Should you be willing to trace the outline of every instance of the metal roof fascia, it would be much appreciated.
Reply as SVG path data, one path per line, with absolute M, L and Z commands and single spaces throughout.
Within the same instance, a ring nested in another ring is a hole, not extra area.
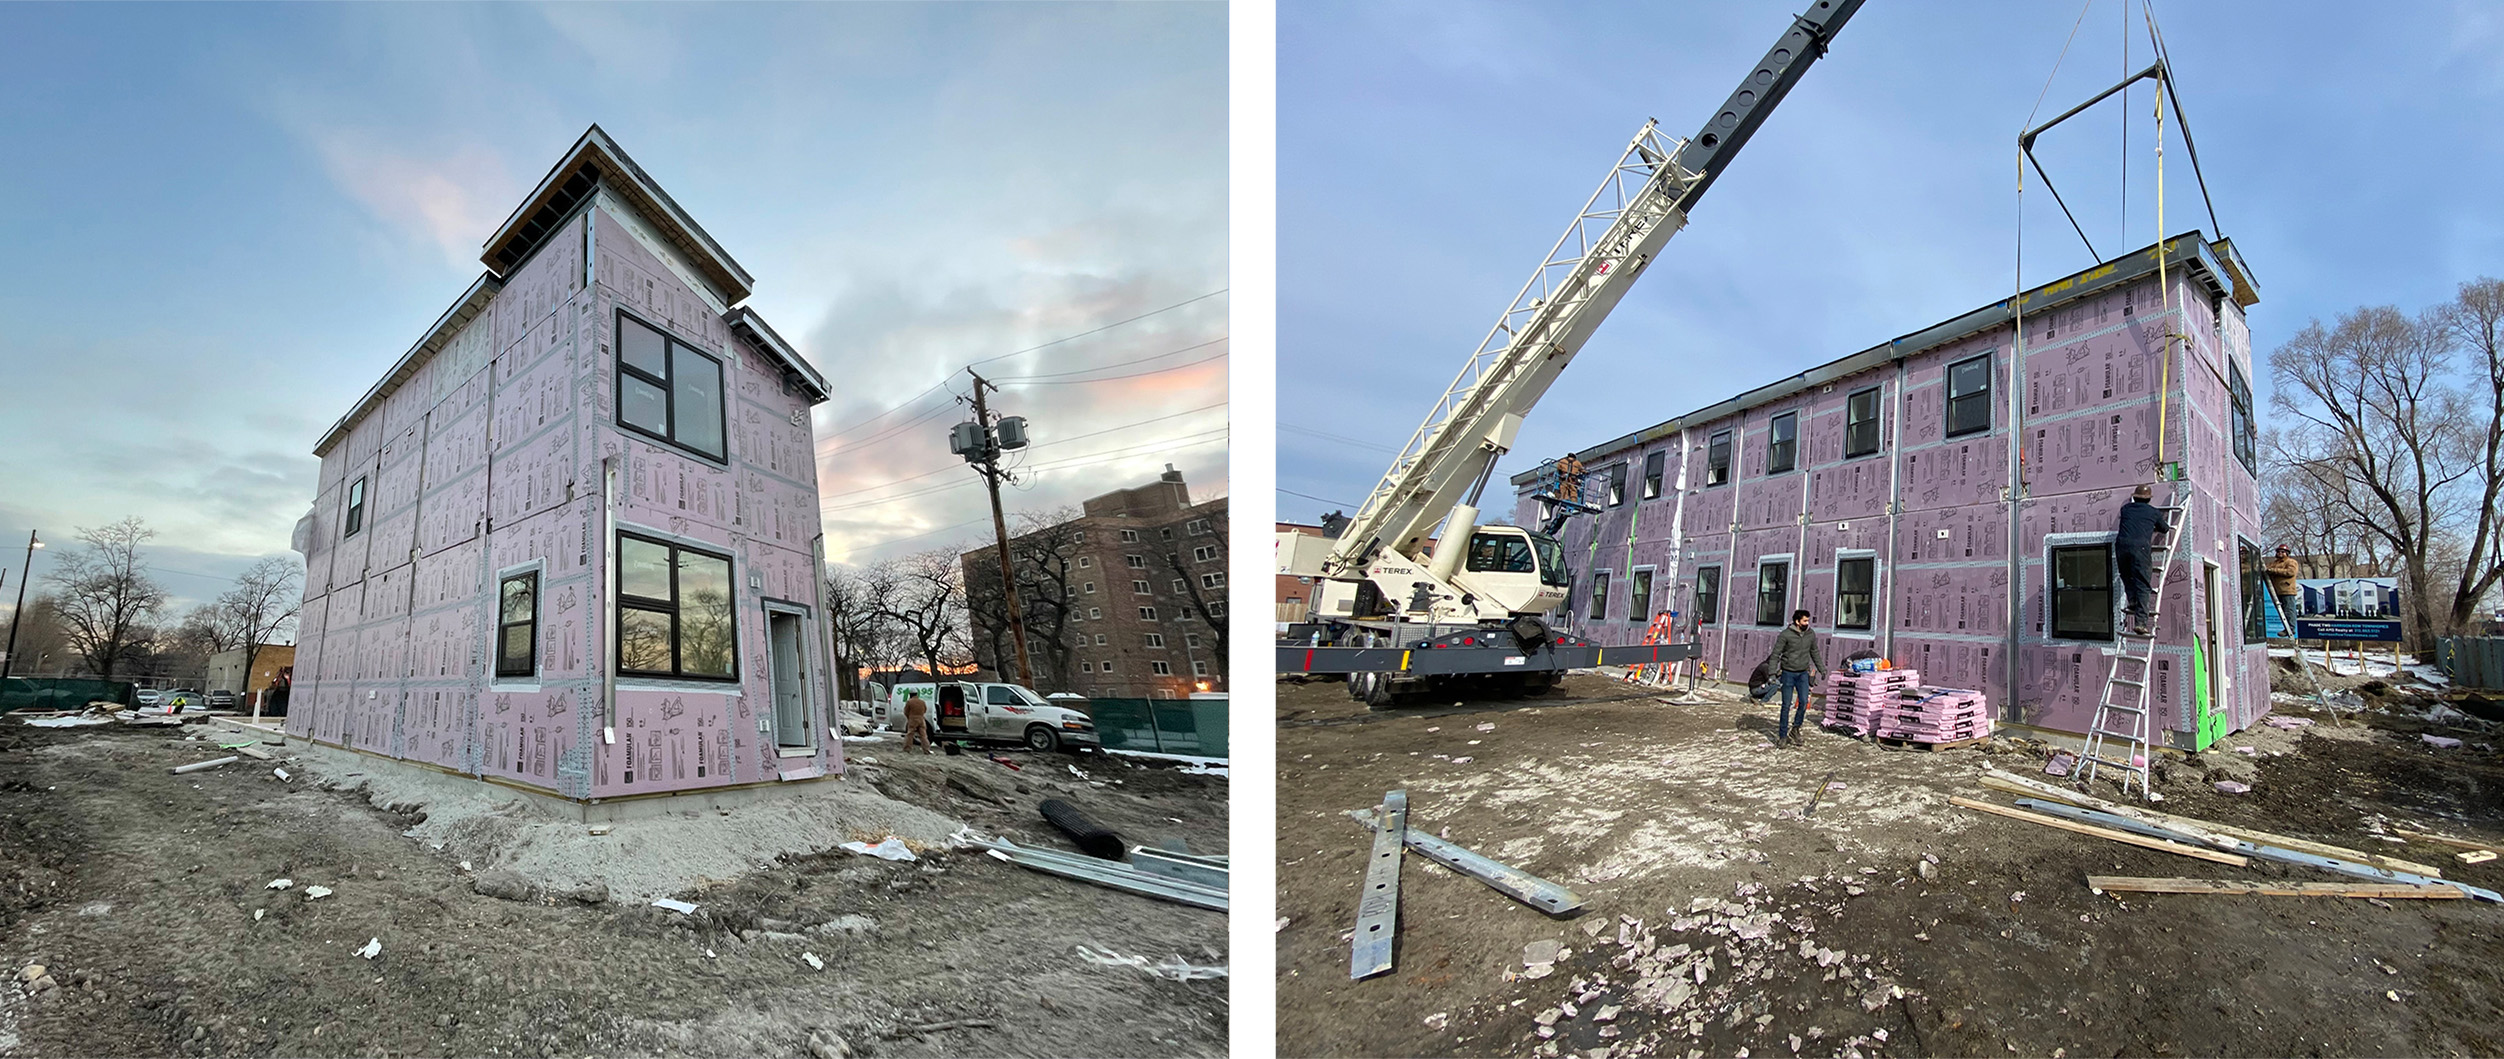
M 830 388 L 822 375 L 790 346 L 753 308 L 742 306 L 731 313 L 734 330 L 738 330 L 750 341 L 774 356 L 808 385 L 815 399 L 812 403 L 823 402 L 831 396 Z
M 658 214 L 685 243 L 685 248 L 724 285 L 726 301 L 735 305 L 752 292 L 753 278 L 602 129 L 594 123 L 559 160 L 482 246 L 481 260 L 493 271 L 492 257 L 495 249 L 514 237 L 516 228 L 541 207 L 559 184 L 580 166 L 589 152 L 598 152 L 625 181 L 615 188 L 641 199 L 646 212 Z
M 1575 453 L 1585 464 L 1613 459 L 1620 451 L 1672 433 L 1690 423 L 1706 423 L 1761 406 L 1824 383 L 1942 346 L 2013 321 L 2012 299 L 2003 299 L 1946 321 L 1763 386 Z M 2155 244 L 2031 290 L 2021 296 L 2027 313 L 2044 312 L 2157 271 Z M 2242 297 L 2253 292 L 2248 284 L 2236 283 L 2197 229 L 2165 241 L 2166 263 L 2187 266 L 2215 292 L 2246 305 Z M 1536 469 L 1516 474 L 1509 479 L 1517 487 L 1530 484 L 1537 475 Z
M 384 378 L 369 389 L 349 413 L 341 417 L 320 439 L 311 452 L 321 457 L 413 374 L 427 357 L 439 350 L 443 339 L 478 316 L 487 302 L 499 293 L 504 282 L 490 273 L 483 273 L 425 332 L 423 337 L 401 356 Z

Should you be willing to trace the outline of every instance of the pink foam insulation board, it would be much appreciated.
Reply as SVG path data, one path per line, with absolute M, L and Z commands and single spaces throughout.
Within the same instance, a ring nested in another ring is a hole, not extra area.
M 2211 295 L 2204 263 L 2174 267 L 2168 316 L 2152 270 L 2089 289 L 2087 273 L 2054 287 L 2084 291 L 2064 298 L 2030 296 L 2021 358 L 2009 354 L 2015 328 L 2007 319 L 1931 345 L 1840 362 L 1858 366 L 1753 404 L 1717 405 L 1715 417 L 1671 420 L 1619 444 L 1579 454 L 1594 471 L 1626 461 L 1630 496 L 1624 506 L 1570 520 L 1559 536 L 1577 583 L 1562 626 L 1606 644 L 1636 643 L 1644 624 L 1625 611 L 1632 568 L 1654 570 L 1654 609 L 1677 609 L 1711 671 L 1742 680 L 1767 653 L 1777 627 L 1757 625 L 1760 563 L 1788 562 L 1788 583 L 1770 588 L 1782 611 L 1810 610 L 1833 666 L 1846 652 L 1872 646 L 1936 687 L 1971 690 L 1958 708 L 1983 703 L 1992 720 L 2083 732 L 2112 671 L 2114 641 L 2055 638 L 2048 629 L 2050 547 L 2107 540 L 2130 488 L 2155 478 L 2162 398 L 2165 460 L 2180 463 L 2193 526 L 2165 592 L 2150 698 L 2160 727 L 2183 734 L 2197 729 L 2199 690 L 2186 685 L 2192 636 L 2206 636 L 2215 665 L 2208 700 L 2241 728 L 2267 713 L 2266 657 L 2241 627 L 2241 563 L 2260 540 L 2256 483 L 2234 454 L 2228 373 L 2250 378 L 2249 334 L 2236 303 Z M 1947 437 L 1948 366 L 1978 356 L 1991 357 L 1990 429 Z M 1875 557 L 1871 630 L 1837 627 L 1839 563 L 1858 556 Z M 1877 390 L 1879 450 L 1846 457 L 1850 396 Z M 1767 446 L 1774 416 L 1798 416 L 1798 468 L 1769 474 Z M 1709 439 L 1725 430 L 1734 438 L 1731 481 L 1706 486 Z M 1669 454 L 1660 496 L 1640 499 L 1642 459 L 1654 450 Z M 1611 572 L 1612 601 L 1596 621 L 1586 591 L 1591 569 Z M 1695 614 L 1699 575 L 1720 577 L 1719 614 Z M 1898 726 L 1940 734 L 1969 718 L 1922 716 Z M 2169 373 L 2161 356 L 2169 326 L 2187 336 Z M 1534 522 L 1540 512 L 1524 490 L 1515 515 Z M 2018 387 L 2018 422 L 2009 423 L 2009 387 Z M 1687 488 L 1671 487 L 1683 465 Z
M 605 197 L 508 277 L 490 299 L 323 455 L 288 731 L 323 742 L 583 799 L 693 790 L 842 772 L 841 747 L 825 716 L 833 685 L 816 611 L 819 525 L 808 395 L 786 385 L 778 363 L 739 340 L 705 296 L 612 213 L 627 208 Z M 626 528 L 732 558 L 737 680 L 722 683 L 620 677 L 612 699 L 606 580 L 610 518 Z M 634 314 L 723 363 L 727 460 L 716 462 L 623 430 L 614 423 L 614 339 L 620 311 Z M 516 572 L 537 575 L 535 672 L 518 678 L 493 675 L 499 583 Z M 760 716 L 772 700 L 767 605 L 798 616 L 810 710 L 798 718 Z M 583 285 L 583 223 L 596 224 L 595 285 Z M 348 494 L 364 481 L 363 526 L 345 535 Z

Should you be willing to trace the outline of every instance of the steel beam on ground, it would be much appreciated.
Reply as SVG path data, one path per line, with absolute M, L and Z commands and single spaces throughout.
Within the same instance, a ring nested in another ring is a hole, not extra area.
M 1355 929 L 1350 968 L 1351 981 L 1391 971 L 1397 926 L 1398 892 L 1401 855 L 1405 843 L 1407 806 L 1405 791 L 1390 791 L 1377 809 L 1381 826 L 1377 828 L 1364 882 Z

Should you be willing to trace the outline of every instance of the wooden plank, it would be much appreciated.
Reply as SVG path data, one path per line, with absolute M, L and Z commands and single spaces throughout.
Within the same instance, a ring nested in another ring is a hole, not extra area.
M 1933 752 L 1940 752 L 1954 750 L 1987 742 L 1991 737 L 1987 734 L 1940 742 L 1927 742 L 1910 738 L 1880 736 L 1874 737 L 1879 744 L 1889 746 Z
M 2242 880 L 2089 876 L 2087 882 L 2092 889 L 2103 891 L 2198 894 L 2241 894 L 2271 896 L 2324 896 L 2361 898 L 2460 899 L 2466 896 L 2459 888 L 2448 885 L 2429 885 L 2327 882 L 2278 882 Z
M 2171 842 L 2075 822 L 2055 817 L 1953 795 L 1948 801 L 1954 805 L 2087 835 L 2207 861 L 2238 866 L 2247 866 L 2250 862 L 2246 857 L 2182 843 Z
M 2393 829 L 2394 834 L 2407 838 L 2473 850 L 2495 850 L 2499 847 L 2494 843 L 2466 840 L 2433 834 L 2402 829 Z
M 2441 878 L 2441 869 L 2427 864 L 2241 827 L 2114 803 L 2071 789 L 2037 781 L 1994 769 L 1986 769 L 1981 784 L 1987 788 L 2048 798 L 2133 819 L 2183 833 L 2196 840 L 2218 846 L 2228 845 L 2217 840 L 2220 836 L 2393 870 Z

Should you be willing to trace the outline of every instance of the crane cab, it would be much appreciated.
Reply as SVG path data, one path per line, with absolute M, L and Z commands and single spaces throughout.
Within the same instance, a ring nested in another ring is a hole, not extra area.
M 1461 569 L 1453 577 L 1454 586 L 1480 599 L 1480 613 L 1545 614 L 1564 602 L 1570 581 L 1561 546 L 1551 537 L 1517 526 L 1486 524 L 1472 529 Z

